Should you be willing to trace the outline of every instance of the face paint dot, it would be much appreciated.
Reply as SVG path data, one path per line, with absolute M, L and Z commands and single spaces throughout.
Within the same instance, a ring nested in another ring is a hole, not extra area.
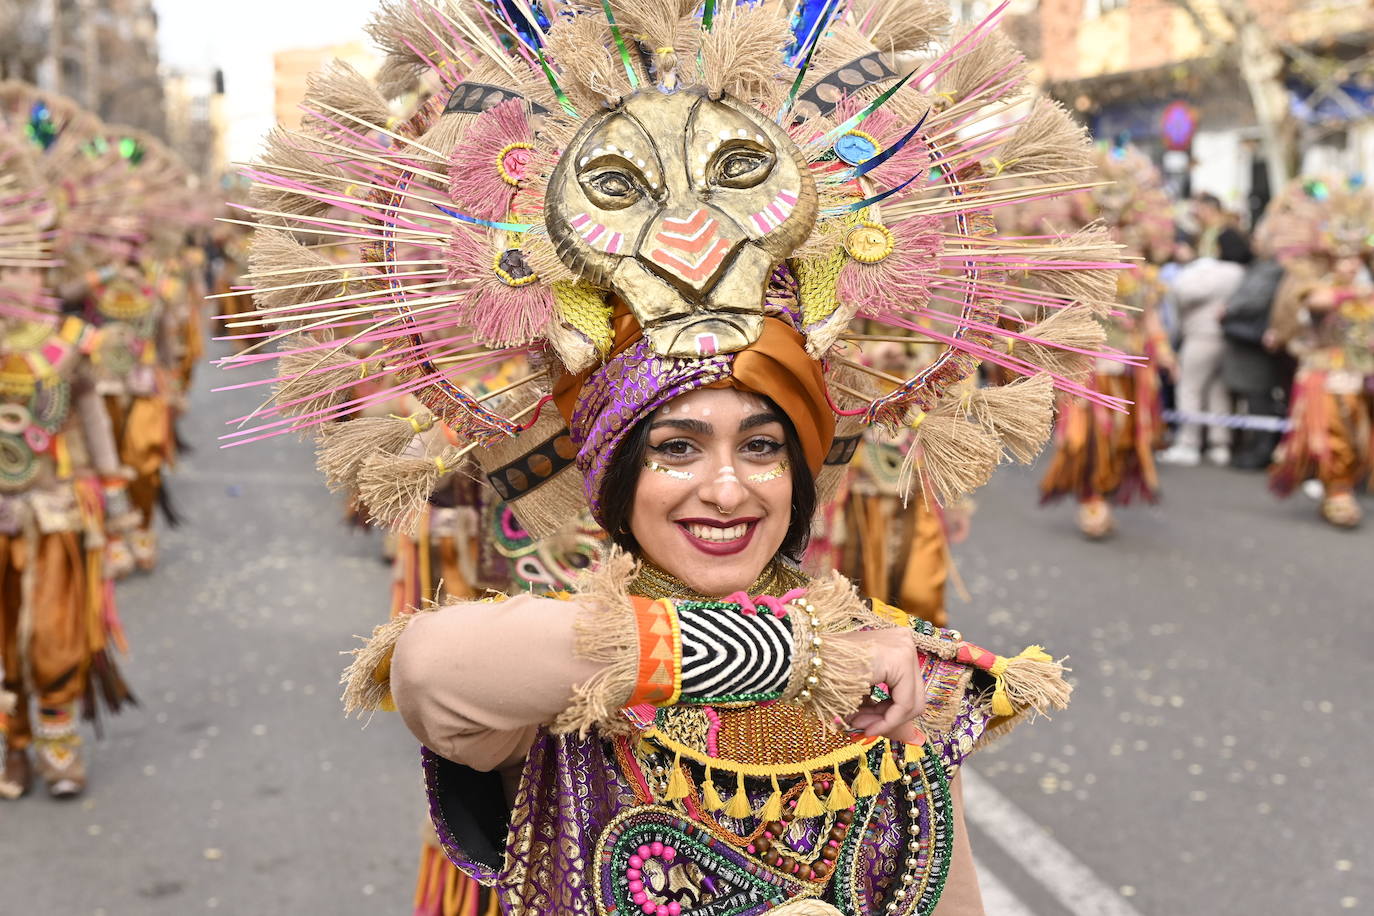
M 719 136 L 721 140 L 729 139 L 732 135 L 731 131 L 727 129 L 720 131 Z

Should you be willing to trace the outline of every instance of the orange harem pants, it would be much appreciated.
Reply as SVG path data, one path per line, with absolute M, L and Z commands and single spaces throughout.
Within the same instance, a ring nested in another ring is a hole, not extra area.
M 16 710 L 4 727 L 11 748 L 27 747 L 33 738 L 30 715 L 31 696 L 24 675 L 26 662 L 40 708 L 59 709 L 75 702 L 84 692 L 90 660 L 85 559 L 79 531 L 40 534 L 34 542 L 22 535 L 0 536 L 0 650 L 3 660 L 5 690 L 17 696 Z M 25 646 L 20 646 L 25 591 L 30 589 L 32 627 Z
M 1326 374 L 1322 372 L 1301 373 L 1295 383 L 1290 416 L 1293 425 L 1280 444 L 1277 460 L 1270 470 L 1270 487 L 1277 495 L 1286 496 L 1299 484 L 1313 476 L 1320 481 L 1329 495 L 1352 492 L 1366 479 L 1374 486 L 1374 396 L 1364 392 L 1333 393 L 1327 390 Z
M 126 402 L 120 396 L 106 395 L 105 402 L 121 461 L 134 470 L 137 476 L 128 485 L 129 500 L 141 515 L 141 528 L 151 528 L 156 504 L 161 485 L 162 468 L 171 453 L 172 442 L 170 413 L 166 399 L 159 397 L 134 397 Z
M 904 507 L 899 497 L 888 495 L 862 495 L 851 492 L 845 512 L 847 529 L 843 569 L 862 583 L 863 593 L 902 609 L 906 613 L 942 627 L 948 625 L 944 594 L 950 568 L 947 540 L 939 513 L 918 494 L 912 496 Z

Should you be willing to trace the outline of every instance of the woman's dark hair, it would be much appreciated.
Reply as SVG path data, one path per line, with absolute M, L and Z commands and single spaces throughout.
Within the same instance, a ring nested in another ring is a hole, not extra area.
M 651 417 L 638 423 L 622 441 L 603 480 L 601 499 L 604 526 L 614 544 L 638 556 L 640 548 L 629 527 L 634 497 L 648 446 Z M 817 502 L 816 484 L 793 423 L 770 399 L 763 398 L 776 414 L 784 430 L 784 440 L 792 481 L 791 518 L 779 552 L 798 563 L 807 546 Z

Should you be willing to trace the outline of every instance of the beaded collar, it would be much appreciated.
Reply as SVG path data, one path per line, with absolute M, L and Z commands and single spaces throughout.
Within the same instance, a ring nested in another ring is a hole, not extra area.
M 665 598 L 710 601 L 711 597 L 702 595 L 680 579 L 647 560 L 642 560 L 638 572 L 629 585 L 629 593 L 650 598 Z M 796 568 L 776 557 L 767 565 L 747 591 L 750 596 L 767 595 L 780 596 L 792 589 L 805 586 L 809 579 Z

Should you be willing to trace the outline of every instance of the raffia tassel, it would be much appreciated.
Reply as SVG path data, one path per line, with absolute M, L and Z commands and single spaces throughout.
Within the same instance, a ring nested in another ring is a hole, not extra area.
M 254 233 L 249 251 L 249 270 L 255 274 L 279 274 L 263 278 L 254 292 L 254 298 L 258 309 L 286 308 L 336 297 L 343 293 L 346 277 L 323 256 L 299 243 L 288 232 L 263 227 Z M 288 274 L 282 271 L 302 271 Z
M 333 408 L 345 400 L 349 386 L 358 379 L 358 367 L 353 356 L 341 347 L 328 346 L 328 342 L 309 335 L 297 335 L 283 342 L 276 372 L 284 379 L 275 386 L 273 400 L 282 407 L 282 413 L 287 416 L 308 416 Z
M 610 550 L 600 566 L 580 578 L 577 591 L 583 610 L 574 622 L 574 651 L 579 658 L 601 664 L 602 668 L 588 680 L 574 687 L 572 700 L 551 726 L 552 732 L 562 734 L 577 732 L 584 737 L 595 727 L 606 735 L 629 732 L 629 722 L 619 711 L 635 688 L 638 666 L 637 624 L 627 585 L 634 578 L 637 568 L 635 560 L 621 549 Z
M 856 796 L 865 798 L 876 796 L 881 790 L 881 784 L 868 765 L 861 759 L 859 770 L 853 786 L 853 791 Z
M 388 98 L 396 98 L 411 90 L 421 75 L 435 63 L 421 55 L 417 49 L 433 47 L 435 31 L 422 17 L 420 5 L 398 0 L 386 0 L 366 30 L 373 41 L 387 56 L 377 78 L 378 89 Z
M 339 156 L 338 152 L 304 135 L 288 133 L 280 128 L 274 128 L 267 137 L 266 150 L 255 166 L 259 170 L 279 175 L 288 182 L 302 182 L 339 192 L 350 183 L 338 166 L 332 164 Z M 265 210 L 282 212 L 297 216 L 320 216 L 335 206 L 332 202 L 314 197 L 308 193 L 258 182 L 254 184 L 251 197 L 255 204 Z M 317 173 L 307 177 L 292 169 Z M 281 217 L 270 217 L 267 222 L 280 222 Z M 321 179 L 320 172 L 330 177 Z
M 306 108 L 321 104 L 345 112 L 370 124 L 385 126 L 390 118 L 390 111 L 387 102 L 368 79 L 349 63 L 340 59 L 335 59 L 323 69 L 307 76 Z M 321 107 L 316 113 L 307 113 L 303 122 L 327 133 L 341 130 L 358 130 L 360 126 Z M 337 122 L 337 126 L 327 121 Z
M 759 98 L 768 84 L 776 83 L 776 63 L 781 53 L 793 39 L 785 17 L 779 14 L 779 8 L 770 5 L 748 6 L 729 5 L 717 8 L 716 20 L 712 30 L 701 37 L 700 64 L 704 83 L 713 94 L 727 92 L 738 98 L 747 100 Z
M 950 19 L 950 9 L 947 4 L 936 2 L 923 2 L 913 3 L 908 0 L 860 0 L 850 5 L 851 17 L 856 22 L 864 23 L 864 29 L 875 47 L 885 51 L 901 52 L 921 50 L 948 31 Z
M 1065 180 L 1088 180 L 1093 176 L 1084 169 L 1093 163 L 1093 152 L 1086 128 L 1076 122 L 1061 104 L 1043 95 L 1035 101 L 1028 116 L 997 153 L 996 162 L 1003 174 L 1036 173 L 1039 181 L 1047 183 Z
M 367 458 L 376 454 L 401 455 L 415 437 L 431 429 L 435 423 L 433 415 L 426 410 L 407 417 L 392 416 L 384 418 L 364 417 L 323 425 L 317 450 L 317 467 L 325 475 L 327 486 L 334 491 L 354 488 L 357 484 L 357 476 Z
M 676 801 L 689 797 L 690 789 L 682 770 L 680 755 L 675 754 L 672 770 L 668 783 L 665 798 L 669 801 Z
M 713 781 L 713 775 L 709 765 L 706 769 L 704 785 L 702 791 L 703 804 L 708 811 L 714 812 L 723 810 L 726 806 L 720 795 Z
M 915 488 L 911 485 L 918 474 L 924 486 L 928 484 L 935 498 L 943 505 L 962 496 L 985 484 L 995 469 L 1001 454 L 1001 443 L 988 429 L 959 415 L 936 411 L 924 415 L 917 423 L 913 445 L 906 455 L 900 477 L 900 485 L 907 494 Z
M 1090 309 L 1079 306 L 1070 306 L 1057 311 L 1025 332 L 1027 339 L 1016 339 L 1012 348 L 1014 355 L 1050 374 L 1074 380 L 1081 380 L 1094 369 L 1095 361 L 1093 357 L 1074 350 L 1097 351 L 1106 343 L 1106 329 Z
M 826 809 L 833 812 L 850 809 L 856 804 L 856 800 L 840 774 L 838 764 L 834 764 L 832 787 L 826 802 Z
M 782 820 L 782 798 L 776 774 L 772 778 L 772 791 L 759 813 L 759 818 L 765 822 L 777 822 Z
M 342 697 L 346 715 L 350 715 L 393 710 L 394 706 L 389 687 L 391 659 L 396 643 L 415 615 L 437 609 L 436 605 L 398 616 L 375 628 L 362 647 L 351 651 L 352 661 L 341 675 L 340 682 L 345 688 Z
M 984 91 L 989 84 L 1015 80 L 1010 91 L 1014 91 L 1016 85 L 1025 79 L 1026 69 L 1025 57 L 1000 30 L 991 30 L 979 41 L 972 44 L 966 43 L 955 52 L 953 62 L 940 76 L 937 83 L 937 93 L 951 98 L 956 102 L 964 100 L 975 92 Z M 967 26 L 956 30 L 952 40 L 956 43 L 966 35 L 974 26 Z
M 890 740 L 884 739 L 885 746 L 880 765 L 879 778 L 883 783 L 891 783 L 899 781 L 902 774 L 895 761 Z
M 1061 710 L 1067 708 L 1072 688 L 1064 676 L 1066 669 L 1061 662 L 1056 661 L 1039 646 L 1031 645 L 1013 658 L 998 657 L 989 670 L 996 681 L 991 701 L 991 710 L 995 716 L 1012 716 L 1020 709 L 1032 709 L 1043 714 L 1052 709 Z
M 458 468 L 460 460 L 456 449 L 449 449 L 437 457 L 403 457 L 375 454 L 365 459 L 357 475 L 358 492 L 361 500 L 375 519 L 403 533 L 411 533 L 421 510 L 441 479 Z
M 1033 275 L 1036 285 L 1060 297 L 1090 308 L 1100 317 L 1104 317 L 1115 307 L 1122 247 L 1112 240 L 1108 231 L 1101 223 L 1093 223 L 1054 241 L 1050 249 L 1035 256 L 1047 269 L 1035 269 Z M 1101 267 L 1077 267 L 1073 269 L 1057 269 L 1053 264 L 1064 261 L 1083 263 L 1101 262 Z
M 798 799 L 794 811 L 796 818 L 814 818 L 825 814 L 826 810 L 816 793 L 809 772 L 806 776 L 806 788 Z
M 1045 373 L 1021 379 L 1005 385 L 982 388 L 972 394 L 969 404 L 970 417 L 993 432 L 1016 461 L 1025 464 L 1032 462 L 1046 444 L 1052 432 L 1054 399 L 1053 379 Z
M 611 49 L 612 38 L 603 13 L 599 16 L 575 16 L 561 23 L 559 27 L 550 31 L 545 48 L 550 58 L 557 64 L 576 62 L 573 66 L 562 66 L 563 88 L 570 96 L 574 107 L 580 110 L 592 110 L 615 102 L 632 91 L 622 62 L 617 50 L 613 56 Z
M 729 817 L 739 820 L 750 817 L 753 813 L 746 791 L 743 772 L 739 771 L 737 775 L 737 786 L 735 794 L 726 808 L 725 812 Z

